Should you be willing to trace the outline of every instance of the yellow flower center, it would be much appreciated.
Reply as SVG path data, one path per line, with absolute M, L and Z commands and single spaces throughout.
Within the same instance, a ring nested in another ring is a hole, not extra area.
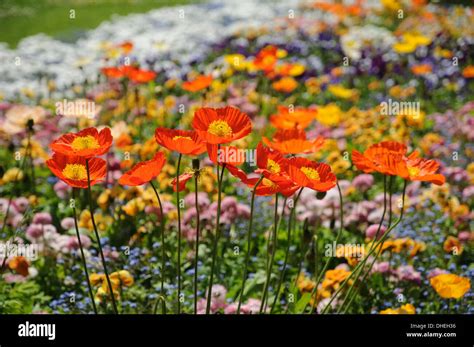
M 419 175 L 420 171 L 420 169 L 416 167 L 408 167 L 409 176 L 411 177 L 415 177 Z
M 76 180 L 83 180 L 87 179 L 87 173 L 86 168 L 84 165 L 78 164 L 67 164 L 65 168 L 64 168 L 62 172 L 65 177 L 69 179 Z
M 181 139 L 192 140 L 192 138 L 187 136 L 174 136 L 172 140 L 175 141 Z
M 89 135 L 86 136 L 76 137 L 71 144 L 71 147 L 76 151 L 78 151 L 88 149 L 96 149 L 100 147 L 99 143 L 98 142 L 93 136 Z
M 320 180 L 320 177 L 318 171 L 313 168 L 309 167 L 303 167 L 300 169 L 309 179 L 314 180 Z
M 222 120 L 215 120 L 210 124 L 208 128 L 208 132 L 213 135 L 220 137 L 228 137 L 232 136 L 232 129 L 226 121 Z
M 281 169 L 279 164 L 274 161 L 270 159 L 267 162 L 267 168 L 271 173 L 275 174 L 280 173 Z
M 262 183 L 264 186 L 272 188 L 276 186 L 276 184 L 272 181 L 268 179 L 264 178 L 262 181 Z

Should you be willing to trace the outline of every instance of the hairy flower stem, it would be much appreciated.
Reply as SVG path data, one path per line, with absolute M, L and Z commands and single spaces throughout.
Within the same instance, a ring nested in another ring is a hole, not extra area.
M 292 222 L 295 215 L 296 207 L 297 203 L 302 192 L 304 188 L 303 186 L 299 191 L 297 196 L 294 202 L 294 205 L 290 213 L 288 220 L 287 246 L 286 249 L 283 267 L 281 271 L 278 283 L 277 288 L 270 312 L 273 313 L 277 303 L 281 289 L 285 274 L 288 261 L 291 244 L 291 238 Z
M 237 314 L 240 314 L 241 305 L 245 287 L 248 270 L 248 265 L 250 256 L 251 246 L 252 225 L 253 223 L 254 203 L 256 191 L 258 186 L 261 182 L 265 176 L 262 175 L 255 185 L 252 192 L 251 199 L 251 206 L 250 217 L 247 234 L 247 250 L 245 260 L 244 270 L 242 280 L 242 284 L 240 292 L 238 305 L 237 310 Z
M 336 242 L 336 247 L 342 235 L 344 224 L 343 203 L 342 192 L 338 181 L 337 185 L 339 197 L 339 202 L 340 225 L 338 233 L 336 237 L 335 244 Z M 329 266 L 331 259 L 332 258 L 328 258 L 323 268 L 320 272 L 316 281 L 315 286 L 311 294 L 311 298 L 316 296 L 317 290 L 318 287 L 321 282 L 323 277 Z M 315 309 L 316 305 L 312 305 L 310 313 L 313 314 Z M 303 310 L 302 313 L 304 313 L 307 307 L 308 303 Z
M 207 295 L 206 314 L 210 313 L 211 304 L 212 296 L 212 290 L 217 253 L 218 244 L 220 236 L 220 224 L 222 189 L 223 174 L 224 174 L 226 164 L 224 163 L 222 167 L 221 173 L 219 175 L 219 163 L 217 166 L 218 190 L 218 199 L 217 208 L 216 223 L 214 239 L 213 247 L 213 251 L 211 265 L 208 291 Z
M 75 230 L 80 250 L 82 262 L 84 270 L 84 273 L 87 281 L 88 289 L 92 304 L 93 308 L 95 314 L 98 314 L 97 308 L 96 306 L 93 292 L 87 267 L 86 259 L 85 257 L 81 239 L 80 236 L 78 226 L 76 209 L 75 204 L 76 197 L 75 196 L 75 188 L 72 188 L 72 200 L 73 198 L 72 207 L 73 211 L 74 219 Z
M 90 213 L 95 235 L 97 240 L 99 251 L 107 282 L 110 293 L 113 306 L 115 314 L 118 314 L 118 311 L 112 286 L 107 269 L 106 263 L 101 244 L 99 235 L 95 221 L 93 210 L 92 199 L 91 187 L 90 174 L 89 163 L 89 159 L 86 159 L 86 166 L 88 185 L 88 193 L 89 207 Z
M 271 253 L 269 261 L 267 268 L 267 274 L 262 295 L 260 308 L 259 313 L 261 314 L 264 310 L 266 299 L 267 298 L 269 285 L 272 272 L 275 253 L 276 244 L 277 240 L 278 222 L 278 193 L 276 193 L 275 196 L 274 220 L 273 228 L 273 232 L 271 236 L 268 240 L 268 248 L 270 251 L 270 242 L 273 242 Z
M 177 314 L 181 314 L 181 211 L 180 204 L 179 183 L 180 167 L 182 156 L 180 152 L 178 159 L 176 177 L 177 177 L 176 192 L 177 213 L 178 217 L 178 239 L 177 244 L 178 242 L 177 249 L 177 273 L 178 281 Z
M 374 247 L 376 239 L 377 240 L 383 224 L 386 212 L 387 204 L 387 177 L 388 176 L 384 175 L 384 198 L 383 211 L 381 219 L 375 236 L 374 241 L 369 249 L 369 253 Z M 345 302 L 349 299 L 345 308 L 344 313 L 346 313 L 355 297 L 357 297 L 358 287 L 354 286 L 350 286 L 352 287 L 348 290 L 343 302 L 338 311 L 338 313 L 342 311 Z M 388 229 L 391 225 L 392 211 L 391 205 L 392 195 L 392 186 L 393 178 L 391 175 L 389 185 L 388 189 L 389 189 L 389 218 Z M 383 244 L 379 248 L 379 250 L 371 265 L 368 270 L 365 274 L 361 282 L 363 284 L 371 269 L 372 266 L 382 250 Z M 360 267 L 358 271 L 354 280 L 354 284 L 357 282 L 364 269 L 363 267 Z
M 200 230 L 200 216 L 198 200 L 198 176 L 195 172 L 195 198 L 196 220 L 196 241 L 195 248 L 194 271 L 194 314 L 197 314 L 198 290 L 198 270 L 199 252 Z
M 166 314 L 166 303 L 164 287 L 165 269 L 165 238 L 164 231 L 165 233 L 164 222 L 165 224 L 164 217 L 162 203 L 159 195 L 152 181 L 150 181 L 150 185 L 151 185 L 157 198 L 159 206 L 161 219 L 160 223 L 161 235 L 161 273 L 160 271 L 161 277 L 160 291 L 162 306 L 162 314 Z
M 360 268 L 364 266 L 370 256 L 376 251 L 379 246 L 384 243 L 390 233 L 401 221 L 403 217 L 404 212 L 405 194 L 406 189 L 407 181 L 404 181 L 404 184 L 402 196 L 402 201 L 401 212 L 399 217 L 395 223 L 388 229 L 379 241 L 375 244 L 373 248 L 365 257 L 362 261 L 358 263 L 351 273 L 343 282 L 339 287 L 330 300 L 322 312 L 323 314 L 327 312 L 331 304 L 345 287 L 346 284 L 352 279 L 355 274 Z

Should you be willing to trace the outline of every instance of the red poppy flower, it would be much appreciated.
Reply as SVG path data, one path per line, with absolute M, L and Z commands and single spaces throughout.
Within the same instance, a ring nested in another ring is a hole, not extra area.
M 82 188 L 88 188 L 88 181 L 86 165 L 86 158 L 79 156 L 69 156 L 58 153 L 54 153 L 52 158 L 46 161 L 46 164 L 52 172 L 52 173 L 71 187 Z M 106 175 L 106 162 L 102 159 L 93 157 L 89 159 L 89 168 L 90 182 L 91 186 L 104 180 Z
M 392 141 L 385 141 L 371 146 L 362 154 L 356 150 L 352 150 L 352 160 L 355 166 L 360 170 L 366 173 L 370 173 L 375 171 L 387 175 L 407 175 L 406 166 L 403 159 L 407 151 L 407 147 L 403 144 Z
M 270 116 L 270 121 L 272 125 L 278 129 L 295 129 L 293 128 L 304 129 L 315 119 L 317 112 L 315 109 L 296 108 L 294 110 L 290 110 L 288 107 L 280 106 L 278 108 L 278 113 Z
M 287 130 L 279 129 L 273 137 L 274 141 L 271 141 L 265 137 L 261 138 L 264 144 L 273 149 L 279 151 L 284 154 L 304 154 L 313 153 L 319 150 L 323 146 L 324 142 L 324 138 L 318 137 L 313 140 L 307 140 L 305 131 L 301 129 L 295 129 Z
M 198 134 L 194 131 L 190 131 L 173 129 L 161 128 L 157 128 L 155 131 L 155 138 L 158 144 L 168 149 L 169 150 L 178 152 L 185 155 L 197 155 L 201 154 L 206 151 L 206 144 L 200 140 Z
M 305 158 L 289 158 L 289 175 L 298 186 L 302 187 L 306 187 L 320 192 L 324 192 L 329 190 L 335 186 L 337 181 L 336 176 L 331 172 L 331 168 L 328 164 L 314 162 Z
M 256 171 L 263 173 L 267 177 L 273 175 L 286 175 L 288 171 L 288 161 L 279 151 L 264 147 L 262 143 L 258 143 L 256 152 L 257 162 L 257 167 L 260 168 Z
M 226 164 L 227 166 L 231 165 L 232 166 L 238 166 L 244 163 L 246 158 L 245 157 L 245 152 L 234 146 L 226 146 L 219 149 L 217 145 L 208 144 L 207 146 L 208 154 L 210 159 L 213 163 L 221 165 Z
M 108 78 L 114 79 L 127 78 L 129 77 L 130 73 L 136 69 L 134 66 L 130 65 L 121 65 L 123 66 L 115 67 L 105 67 L 101 69 L 101 72 Z
M 252 126 L 250 118 L 244 113 L 233 107 L 228 106 L 224 108 L 201 108 L 196 111 L 192 125 L 202 140 L 210 144 L 220 144 L 229 143 L 244 137 L 251 132 Z
M 182 84 L 182 88 L 187 91 L 192 92 L 196 92 L 204 89 L 210 86 L 213 80 L 211 76 L 209 76 L 201 75 L 194 79 L 195 80 L 185 82 Z
M 108 151 L 112 144 L 113 139 L 111 133 L 110 128 L 104 128 L 99 132 L 96 128 L 92 127 L 83 130 L 77 133 L 70 133 L 63 135 L 58 139 L 54 141 L 50 144 L 50 148 L 55 152 L 66 155 L 81 156 L 79 157 L 89 158 L 102 155 Z
M 174 191 L 175 191 L 175 193 L 178 188 L 180 193 L 182 191 L 185 189 L 186 184 L 190 179 L 194 177 L 194 174 L 192 173 L 184 173 L 179 176 L 179 188 L 177 185 L 177 180 L 178 179 L 174 178 L 171 183 Z
M 122 185 L 133 186 L 137 186 L 142 185 L 149 182 L 159 175 L 166 161 L 164 154 L 161 152 L 157 152 L 153 159 L 136 164 L 133 168 L 122 175 L 118 182 Z

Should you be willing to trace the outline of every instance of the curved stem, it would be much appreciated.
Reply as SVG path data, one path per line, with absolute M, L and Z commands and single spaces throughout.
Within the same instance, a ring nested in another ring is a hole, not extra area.
M 176 176 L 177 174 L 176 197 L 177 208 L 178 220 L 178 234 L 177 257 L 177 266 L 178 288 L 178 292 L 177 313 L 180 314 L 181 312 L 181 213 L 180 204 L 179 183 L 180 167 L 182 156 L 180 152 L 178 159 L 177 167 L 177 171 Z
M 95 235 L 97 240 L 99 251 L 107 282 L 110 293 L 113 306 L 115 313 L 118 314 L 118 311 L 112 286 L 107 269 L 106 262 L 100 240 L 100 238 L 95 221 L 93 210 L 92 200 L 91 185 L 90 178 L 89 159 L 86 159 L 86 166 L 88 185 L 88 193 L 89 207 L 90 213 Z
M 195 197 L 196 219 L 196 238 L 194 266 L 194 314 L 197 314 L 198 288 L 198 270 L 199 252 L 200 230 L 200 214 L 198 202 L 198 176 L 195 172 Z
M 80 250 L 82 262 L 83 263 L 84 273 L 87 281 L 89 294 L 91 299 L 95 315 L 96 314 L 98 314 L 93 292 L 87 267 L 86 260 L 83 249 L 82 243 L 79 232 L 75 204 L 75 188 L 72 188 L 72 194 L 73 202 L 74 204 L 72 209 L 73 209 L 74 220 L 75 230 Z
M 216 221 L 215 234 L 214 236 L 213 251 L 211 264 L 209 284 L 207 296 L 206 315 L 210 313 L 211 302 L 212 298 L 212 289 L 214 276 L 214 272 L 217 255 L 217 249 L 220 236 L 220 226 L 221 204 L 222 186 L 223 176 L 225 169 L 226 164 L 224 162 L 221 172 L 219 176 L 219 164 L 217 165 L 218 181 L 218 199 Z
M 359 269 L 359 268 L 364 266 L 368 259 L 388 237 L 390 233 L 401 221 L 403 217 L 404 211 L 405 193 L 406 189 L 407 181 L 404 181 L 404 184 L 402 196 L 402 204 L 400 216 L 394 224 L 388 229 L 380 240 L 375 244 L 373 248 L 366 256 L 354 269 L 351 273 L 343 282 L 339 287 L 337 291 L 335 292 L 330 300 L 322 312 L 323 314 L 327 312 L 331 304 L 349 281 Z
M 262 175 L 255 185 L 252 192 L 251 201 L 251 207 L 249 224 L 247 234 L 247 250 L 245 260 L 244 270 L 242 280 L 242 284 L 239 299 L 237 310 L 237 314 L 240 314 L 240 312 L 242 301 L 248 270 L 248 265 L 250 256 L 251 246 L 251 239 L 253 219 L 254 205 L 255 196 L 258 185 L 259 185 L 265 176 Z
M 344 224 L 343 203 L 342 192 L 340 186 L 338 181 L 337 184 L 339 199 L 340 207 L 339 205 L 340 212 L 339 210 L 340 216 L 340 226 L 335 242 L 337 248 L 337 245 L 342 235 Z M 329 266 L 331 259 L 332 258 L 328 258 L 323 268 L 319 274 L 314 288 L 311 294 L 311 297 L 315 296 L 316 292 L 317 294 L 317 289 L 322 280 L 322 278 L 327 270 Z M 310 313 L 313 314 L 316 307 L 316 305 L 312 305 L 312 307 Z M 302 313 L 306 310 L 307 304 Z
M 276 242 L 277 238 L 278 218 L 278 193 L 276 193 L 275 196 L 274 220 L 274 225 L 273 232 L 271 236 L 268 241 L 269 244 L 268 249 L 270 249 L 270 241 L 273 242 L 271 254 L 267 269 L 267 274 L 265 283 L 264 288 L 262 293 L 261 304 L 259 312 L 261 314 L 264 309 L 265 304 L 269 286 L 270 279 L 271 277 L 274 259 Z
M 384 194 L 383 211 L 381 219 L 376 233 L 374 239 L 374 241 L 371 245 L 369 249 L 369 253 L 373 248 L 378 237 L 385 218 L 387 203 L 387 177 L 388 176 L 384 175 L 384 182 L 383 180 L 384 186 Z M 345 301 L 346 302 L 347 298 L 350 298 L 345 310 L 344 313 L 346 312 L 352 302 L 354 297 L 356 294 L 355 293 L 352 297 L 351 295 L 354 289 L 357 293 L 357 288 L 356 290 L 354 285 L 348 291 L 343 301 L 343 303 L 340 307 L 338 311 L 338 313 L 341 311 L 344 306 Z M 354 280 L 354 282 L 357 282 L 359 278 L 363 271 L 363 270 L 362 266 L 358 271 Z M 390 182 L 392 182 L 392 180 L 390 177 Z M 390 195 L 390 200 L 391 198 L 391 193 Z
M 292 222 L 294 215 L 295 217 L 296 206 L 300 196 L 304 188 L 303 186 L 299 191 L 299 192 L 295 200 L 295 203 L 290 213 L 288 220 L 288 225 L 287 244 L 284 261 L 283 267 L 281 271 L 277 288 L 275 295 L 270 312 L 273 313 L 275 307 L 278 300 L 281 288 L 284 278 L 286 270 L 291 244 L 291 238 Z
M 161 219 L 160 223 L 161 235 L 161 279 L 160 290 L 162 305 L 162 314 L 166 314 L 166 303 L 164 287 L 165 267 L 165 238 L 164 231 L 165 233 L 164 222 L 164 217 L 162 203 L 159 195 L 152 181 L 150 181 L 150 185 L 151 185 L 157 198 L 159 206 Z

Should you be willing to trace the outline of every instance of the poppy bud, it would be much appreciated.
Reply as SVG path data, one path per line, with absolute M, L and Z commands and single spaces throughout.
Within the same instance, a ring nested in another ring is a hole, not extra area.
M 326 195 L 326 192 L 317 192 L 316 197 L 318 200 L 322 200 Z

